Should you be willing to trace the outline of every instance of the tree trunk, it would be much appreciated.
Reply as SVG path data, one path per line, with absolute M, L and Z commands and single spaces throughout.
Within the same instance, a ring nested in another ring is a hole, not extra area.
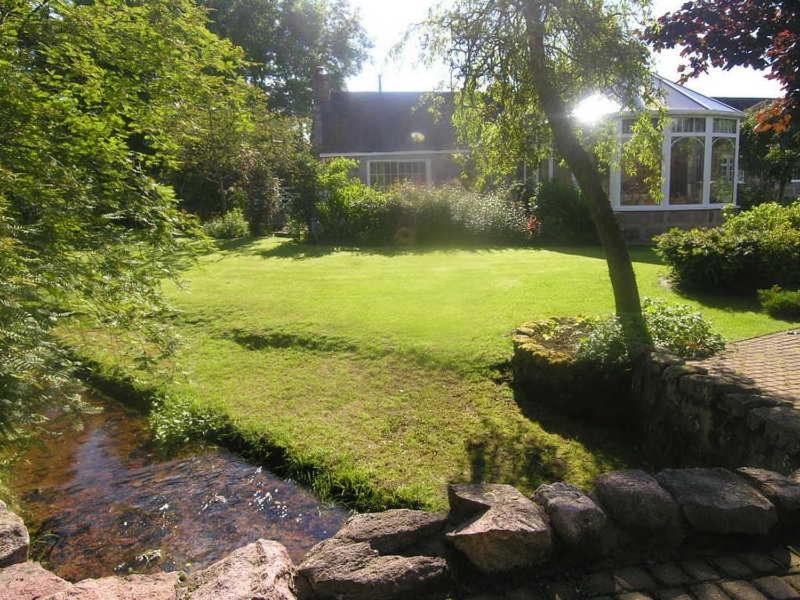
M 555 77 L 548 65 L 544 49 L 544 26 L 537 14 L 537 2 L 527 1 L 526 6 L 526 23 L 531 69 L 540 103 L 552 131 L 556 150 L 566 162 L 576 179 L 579 187 L 589 206 L 589 210 L 605 253 L 616 306 L 616 312 L 624 328 L 626 340 L 630 349 L 635 352 L 650 345 L 651 340 L 644 321 L 639 292 L 628 248 L 607 196 L 602 187 L 602 176 L 591 156 L 581 144 L 573 128 L 564 102 L 555 85 Z

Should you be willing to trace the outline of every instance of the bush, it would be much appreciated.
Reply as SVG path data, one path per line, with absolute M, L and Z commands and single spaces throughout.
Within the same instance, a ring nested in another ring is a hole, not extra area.
M 728 218 L 721 226 L 710 229 L 696 229 L 685 231 L 673 229 L 656 238 L 657 252 L 670 265 L 674 279 L 681 287 L 717 291 L 748 293 L 775 285 L 794 287 L 800 286 L 800 201 L 787 206 L 770 203 L 761 205 Z
M 759 290 L 758 295 L 763 308 L 773 317 L 793 321 L 800 321 L 800 291 L 795 291 L 785 290 L 777 286 L 767 289 Z
M 596 231 L 587 206 L 579 190 L 572 186 L 556 180 L 552 180 L 539 185 L 532 201 L 532 211 L 539 221 L 541 238 L 546 241 L 561 243 L 597 243 Z
M 233 239 L 247 236 L 249 231 L 249 225 L 241 209 L 236 208 L 229 211 L 223 215 L 205 223 L 203 227 L 206 233 L 210 236 L 217 239 Z
M 320 164 L 316 176 L 316 204 L 309 228 L 309 234 L 314 241 L 334 244 L 347 243 L 363 245 L 467 243 L 523 243 L 530 239 L 527 212 L 521 203 L 511 201 L 504 193 L 480 193 L 455 186 L 431 188 L 402 183 L 384 192 L 370 187 L 351 175 L 356 166 L 355 162 L 343 159 L 338 159 Z
M 723 350 L 725 345 L 722 337 L 713 331 L 710 323 L 698 312 L 688 305 L 671 305 L 665 301 L 645 298 L 643 302 L 643 310 L 645 321 L 655 347 L 674 353 L 685 359 L 695 359 L 704 358 Z M 622 326 L 617 317 L 610 317 L 590 320 L 586 335 L 577 340 L 576 357 L 607 365 L 627 363 L 629 354 L 624 338 Z

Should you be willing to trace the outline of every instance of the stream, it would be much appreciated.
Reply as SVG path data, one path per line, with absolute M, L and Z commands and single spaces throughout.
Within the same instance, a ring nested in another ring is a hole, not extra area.
M 238 548 L 261 538 L 282 542 L 296 562 L 315 544 L 335 534 L 349 515 L 345 510 L 322 503 L 314 494 L 295 483 L 279 477 L 224 450 L 203 448 L 201 452 L 164 460 L 151 443 L 146 418 L 111 401 L 92 396 L 92 404 L 102 410 L 82 416 L 80 425 L 65 417 L 52 418 L 42 435 L 13 467 L 10 485 L 17 495 L 32 536 L 32 554 L 60 576 L 71 581 L 120 574 L 181 570 L 189 572 L 208 566 Z

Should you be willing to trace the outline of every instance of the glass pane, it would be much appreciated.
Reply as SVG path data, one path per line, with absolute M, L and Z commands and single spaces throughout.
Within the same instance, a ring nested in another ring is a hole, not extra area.
M 726 138 L 715 139 L 712 146 L 712 160 L 711 203 L 729 203 L 733 202 L 733 189 L 735 170 L 735 147 L 734 140 Z
M 672 145 L 670 175 L 670 203 L 675 205 L 702 204 L 703 196 L 704 148 L 704 143 L 700 138 L 688 137 L 675 140 Z
M 676 133 L 694 133 L 705 132 L 706 128 L 706 118 L 692 117 L 673 118 L 672 125 L 672 131 Z
M 370 185 L 374 187 L 385 188 L 401 181 L 409 181 L 416 184 L 424 184 L 427 182 L 426 161 L 372 161 L 370 164 Z
M 737 121 L 734 119 L 718 118 L 714 118 L 714 132 L 719 133 L 736 133 L 737 129 Z
M 660 169 L 655 170 L 646 168 L 639 163 L 636 167 L 635 175 L 629 175 L 626 170 L 625 165 L 623 160 L 621 176 L 621 205 L 626 206 L 653 205 L 657 204 L 653 198 L 650 191 L 650 187 L 646 180 L 655 176 L 660 176 Z

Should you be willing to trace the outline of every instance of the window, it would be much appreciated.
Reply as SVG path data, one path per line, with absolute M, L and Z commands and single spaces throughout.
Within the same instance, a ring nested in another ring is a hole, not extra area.
M 729 138 L 716 138 L 713 142 L 712 148 L 711 179 L 711 203 L 733 203 L 734 176 L 735 170 L 735 144 L 733 139 Z
M 634 175 L 630 175 L 627 171 L 623 160 L 621 167 L 621 205 L 626 206 L 657 205 L 652 196 L 649 182 L 660 176 L 660 169 L 648 169 L 638 163 Z
M 683 117 L 681 118 L 676 118 L 672 120 L 672 129 L 673 133 L 701 133 L 706 131 L 706 118 L 690 117 Z
M 719 118 L 714 118 L 714 133 L 730 133 L 735 134 L 737 131 L 737 122 L 735 119 Z
M 792 181 L 795 182 L 800 182 L 800 166 L 797 166 L 794 170 L 792 176 Z
M 669 203 L 675 205 L 703 204 L 704 144 L 702 138 L 692 137 L 682 137 L 673 140 L 670 165 L 670 182 Z
M 369 185 L 373 187 L 382 188 L 386 188 L 398 182 L 408 182 L 424 186 L 427 182 L 427 161 L 368 161 L 369 179 Z
M 622 133 L 627 135 L 633 133 L 633 127 L 637 119 L 623 119 L 622 124 Z

